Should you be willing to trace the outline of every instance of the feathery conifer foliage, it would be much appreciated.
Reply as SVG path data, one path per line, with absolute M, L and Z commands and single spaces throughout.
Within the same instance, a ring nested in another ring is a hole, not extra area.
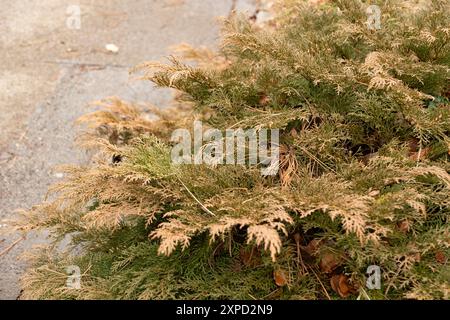
M 67 179 L 52 188 L 53 199 L 24 213 L 23 230 L 50 229 L 56 244 L 70 234 L 72 245 L 63 253 L 54 246 L 39 251 L 23 280 L 24 298 L 53 299 L 245 299 L 404 299 L 449 299 L 449 284 L 450 140 L 450 2 L 443 0 L 411 1 L 379 1 L 381 12 L 381 30 L 370 30 L 367 26 L 366 3 L 355 0 L 337 0 L 315 4 L 305 1 L 284 0 L 277 3 L 275 20 L 263 26 L 251 23 L 246 17 L 238 15 L 224 22 L 222 46 L 218 53 L 183 45 L 167 64 L 147 63 L 136 68 L 148 80 L 161 87 L 174 88 L 179 92 L 172 108 L 161 110 L 152 107 L 154 117 L 150 119 L 134 105 L 115 98 L 103 101 L 102 109 L 79 119 L 90 128 L 79 139 L 84 146 L 98 151 L 94 163 L 86 167 L 66 167 Z M 171 133 L 178 128 L 191 128 L 195 119 L 215 128 L 277 128 L 281 130 L 279 175 L 265 178 L 257 166 L 219 165 L 174 165 L 171 161 Z M 80 266 L 82 274 L 80 291 L 66 288 L 66 267 L 70 265 Z M 381 267 L 381 289 L 366 289 L 366 270 L 371 264 Z

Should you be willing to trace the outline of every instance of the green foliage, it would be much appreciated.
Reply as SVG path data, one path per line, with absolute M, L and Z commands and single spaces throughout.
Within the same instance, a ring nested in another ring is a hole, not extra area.
M 450 21 L 448 1 L 380 1 L 382 29 L 374 31 L 367 28 L 366 4 L 356 0 L 338 0 L 315 5 L 303 1 L 285 0 L 278 3 L 275 21 L 263 27 L 252 24 L 242 15 L 225 21 L 221 51 L 216 54 L 203 49 L 182 48 L 183 58 L 197 60 L 196 67 L 172 56 L 169 64 L 146 63 L 136 69 L 144 72 L 143 77 L 162 87 L 170 87 L 179 91 L 175 106 L 168 110 L 154 110 L 156 117 L 151 121 L 133 106 L 116 99 L 105 101 L 106 108 L 80 119 L 91 129 L 83 136 L 85 145 L 100 152 L 90 167 L 67 167 L 68 179 L 53 188 L 56 199 L 24 213 L 23 229 L 50 228 L 56 241 L 70 235 L 73 245 L 64 254 L 51 249 L 38 253 L 33 267 L 24 277 L 24 298 L 105 299 L 293 299 L 382 298 L 449 299 L 448 279 L 450 189 L 449 140 L 450 124 L 449 86 L 450 80 Z M 195 118 L 215 128 L 281 128 L 281 163 L 278 177 L 262 177 L 258 166 L 208 165 L 174 165 L 170 159 L 170 134 L 174 128 L 191 128 Z M 366 268 L 374 263 L 382 269 L 382 289 L 372 291 L 365 288 Z M 65 287 L 67 265 L 79 265 L 83 273 L 81 290 L 70 290 Z M 336 285 L 335 278 L 341 276 L 345 283 Z

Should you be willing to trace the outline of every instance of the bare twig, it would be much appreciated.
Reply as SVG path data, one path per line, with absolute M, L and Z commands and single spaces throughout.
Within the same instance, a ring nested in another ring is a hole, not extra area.
M 311 270 L 316 277 L 320 284 L 325 294 L 330 301 L 331 299 L 331 298 L 328 293 L 325 287 L 317 274 L 311 266 L 310 268 Z
M 0 256 L 2 256 L 6 254 L 19 243 L 25 239 L 25 237 L 22 237 L 20 238 L 15 241 L 9 246 L 1 252 L 0 251 Z
M 198 200 L 195 196 L 187 187 L 181 180 L 182 179 L 178 178 L 179 181 L 186 190 L 190 195 L 200 206 L 203 210 L 213 216 L 217 216 L 212 212 Z

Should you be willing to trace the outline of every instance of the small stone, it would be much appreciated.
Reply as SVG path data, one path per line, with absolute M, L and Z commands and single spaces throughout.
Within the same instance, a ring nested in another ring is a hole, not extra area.
M 118 53 L 119 51 L 118 45 L 117 47 L 115 44 L 107 44 L 106 47 L 105 47 L 108 52 L 113 53 Z
M 259 23 L 264 23 L 269 21 L 273 19 L 273 17 L 269 12 L 261 10 L 261 11 L 258 12 L 256 16 L 256 21 Z

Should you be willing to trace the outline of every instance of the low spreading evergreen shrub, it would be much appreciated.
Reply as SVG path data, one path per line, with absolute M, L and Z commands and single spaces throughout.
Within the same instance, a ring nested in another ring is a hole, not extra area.
M 273 20 L 261 27 L 239 14 L 224 22 L 222 45 L 218 53 L 183 45 L 167 64 L 145 63 L 134 70 L 158 86 L 176 89 L 178 93 L 173 106 L 167 109 L 152 108 L 152 117 L 134 105 L 115 98 L 102 101 L 102 108 L 79 119 L 89 128 L 80 138 L 81 145 L 98 151 L 92 164 L 85 167 L 66 167 L 67 178 L 52 188 L 52 199 L 23 213 L 24 219 L 18 226 L 24 230 L 49 229 L 56 242 L 33 255 L 33 266 L 23 278 L 23 298 L 54 299 L 392 299 L 449 299 L 449 278 L 450 138 L 450 2 L 444 0 L 414 1 L 378 1 L 381 17 L 379 29 L 368 26 L 367 2 L 344 0 L 315 2 L 284 0 L 277 3 Z M 171 133 L 178 128 L 191 129 L 195 119 L 212 128 L 259 128 L 280 129 L 280 166 L 277 176 L 262 176 L 259 165 L 175 165 L 171 159 Z M 78 290 L 67 288 L 67 266 L 79 266 L 82 284 Z M 380 267 L 381 288 L 366 287 L 368 266 Z M 72 244 L 62 252 L 56 244 L 69 236 Z

